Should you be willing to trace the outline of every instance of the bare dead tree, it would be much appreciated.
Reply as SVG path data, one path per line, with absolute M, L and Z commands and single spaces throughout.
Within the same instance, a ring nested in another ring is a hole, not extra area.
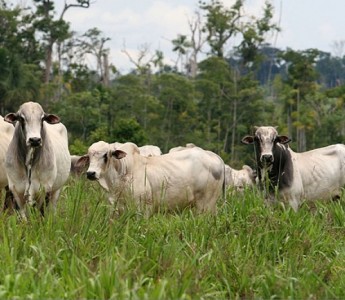
M 97 28 L 90 29 L 78 39 L 80 49 L 84 55 L 88 54 L 92 54 L 96 59 L 97 66 L 97 70 L 102 82 L 105 75 L 105 66 L 104 59 L 108 59 L 109 49 L 105 47 L 105 43 L 111 39 L 107 37 L 103 37 L 101 31 Z
M 151 54 L 150 51 L 150 46 L 147 44 L 143 44 L 139 47 L 137 52 L 135 56 L 137 56 L 136 57 L 127 50 L 125 40 L 123 43 L 123 47 L 121 51 L 123 53 L 127 56 L 130 62 L 134 65 L 136 70 L 141 74 L 145 74 L 150 73 L 151 68 L 151 64 L 154 63 L 156 54 Z
M 46 69 L 45 67 L 44 81 L 45 83 L 49 83 L 50 79 L 50 74 L 52 66 L 53 49 L 54 45 L 58 41 L 59 37 L 55 34 L 53 34 L 53 29 L 50 34 L 47 38 L 46 53 L 45 63 Z M 84 8 L 89 8 L 90 4 L 90 0 L 77 0 L 77 2 L 75 3 L 68 3 L 65 0 L 65 4 L 56 24 L 61 24 L 61 20 L 62 21 L 65 14 L 69 8 L 77 7 Z M 49 14 L 51 6 L 53 2 L 50 0 L 42 0 L 41 3 L 44 12 L 44 16 L 47 20 L 51 18 Z
M 195 78 L 197 73 L 198 54 L 202 51 L 202 48 L 206 41 L 206 37 L 204 37 L 202 29 L 203 25 L 202 24 L 202 19 L 201 15 L 199 11 L 196 11 L 195 14 L 194 18 L 188 20 L 188 23 L 191 34 L 190 46 L 191 50 L 192 48 L 189 60 L 189 70 L 188 74 L 191 78 Z
M 103 71 L 102 84 L 106 87 L 108 87 L 110 82 L 109 75 L 109 66 L 108 55 L 109 54 L 105 53 L 103 55 Z

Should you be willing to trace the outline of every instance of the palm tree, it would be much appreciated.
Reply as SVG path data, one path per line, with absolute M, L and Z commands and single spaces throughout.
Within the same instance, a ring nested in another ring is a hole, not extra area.
M 174 46 L 172 50 L 178 53 L 178 57 L 176 61 L 176 68 L 179 62 L 180 62 L 180 69 L 182 74 L 183 68 L 183 56 L 186 55 L 187 57 L 187 49 L 191 47 L 191 44 L 186 35 L 184 35 L 178 34 L 177 38 L 173 40 L 172 41 L 173 46 Z

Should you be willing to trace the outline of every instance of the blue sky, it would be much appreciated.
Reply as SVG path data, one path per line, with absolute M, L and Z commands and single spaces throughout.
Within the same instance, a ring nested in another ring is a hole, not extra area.
M 92 0 L 91 8 L 87 9 L 74 8 L 68 11 L 64 18 L 70 22 L 72 30 L 83 33 L 88 29 L 96 27 L 103 32 L 105 37 L 112 38 L 106 45 L 111 49 L 110 60 L 123 74 L 133 66 L 126 55 L 121 50 L 125 49 L 134 59 L 141 48 L 145 45 L 152 55 L 157 48 L 165 54 L 167 63 L 173 64 L 177 58 L 176 54 L 171 52 L 172 46 L 171 41 L 179 34 L 189 34 L 188 21 L 194 16 L 194 12 L 198 7 L 198 0 Z M 324 51 L 335 53 L 334 42 L 345 40 L 345 19 L 343 15 L 345 10 L 345 0 L 270 0 L 274 7 L 274 21 L 280 22 L 281 32 L 276 36 L 268 36 L 266 41 L 281 49 L 289 47 L 295 50 L 303 50 L 309 48 L 317 48 Z M 246 0 L 245 5 L 245 13 L 259 17 L 265 0 Z M 64 0 L 56 0 L 56 10 L 60 13 Z M 31 0 L 11 0 L 15 3 L 31 4 Z M 233 4 L 235 0 L 221 0 L 224 4 L 229 6 Z M 66 0 L 69 4 L 75 0 Z M 232 45 L 236 44 L 234 40 Z

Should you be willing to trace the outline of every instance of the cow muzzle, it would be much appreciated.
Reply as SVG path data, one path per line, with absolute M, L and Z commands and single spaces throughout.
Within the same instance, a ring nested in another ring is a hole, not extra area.
M 87 174 L 87 179 L 92 180 L 96 180 L 98 179 L 95 171 L 87 171 L 86 176 Z
M 29 146 L 34 148 L 42 146 L 42 139 L 39 137 L 32 137 L 30 138 L 29 138 L 27 143 L 28 145 Z
M 269 165 L 273 164 L 274 158 L 273 160 L 273 155 L 271 154 L 263 154 L 262 156 L 261 154 L 261 159 L 260 159 L 262 164 L 265 166 L 271 166 Z

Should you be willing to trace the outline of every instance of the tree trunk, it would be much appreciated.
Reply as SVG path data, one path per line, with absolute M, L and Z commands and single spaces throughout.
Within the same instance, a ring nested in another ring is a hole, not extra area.
M 235 147 L 236 129 L 235 131 L 237 120 L 237 101 L 236 97 L 235 97 L 233 105 L 233 121 L 232 130 L 231 147 L 231 163 L 233 163 L 235 159 Z
M 297 131 L 297 135 L 298 145 L 297 150 L 298 152 L 302 152 L 306 151 L 306 135 L 305 128 L 298 128 Z
M 231 147 L 231 163 L 233 163 L 235 159 L 235 143 L 236 133 L 237 115 L 237 71 L 235 68 L 233 77 L 234 79 L 234 89 L 233 114 L 232 130 Z
M 105 54 L 103 56 L 103 71 L 104 69 L 103 76 L 103 84 L 105 87 L 109 87 L 109 69 L 108 56 L 109 55 Z
M 47 46 L 46 50 L 45 67 L 46 65 L 44 76 L 44 83 L 47 84 L 48 84 L 50 80 L 50 76 L 52 64 L 52 58 L 53 46 L 54 42 L 50 41 L 49 40 L 49 44 Z
M 211 139 L 210 133 L 211 131 L 211 109 L 209 109 L 207 113 L 207 140 L 208 144 L 210 143 Z

